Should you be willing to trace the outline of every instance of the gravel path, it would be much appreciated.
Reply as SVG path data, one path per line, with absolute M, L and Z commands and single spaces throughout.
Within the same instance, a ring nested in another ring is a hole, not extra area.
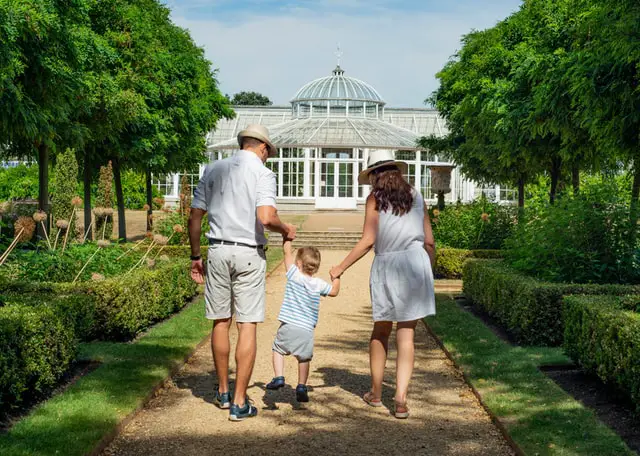
M 239 423 L 228 422 L 228 411 L 218 410 L 212 403 L 215 378 L 209 345 L 203 346 L 172 381 L 137 415 L 103 454 L 108 455 L 198 455 L 221 454 L 284 455 L 322 455 L 326 454 L 375 455 L 409 454 L 432 455 L 513 455 L 511 450 L 460 376 L 420 323 L 416 336 L 416 367 L 409 397 L 411 416 L 408 420 L 397 420 L 390 415 L 389 408 L 393 406 L 395 349 L 391 346 L 383 400 L 386 407 L 374 409 L 363 403 L 360 396 L 369 388 L 368 341 L 372 325 L 368 295 L 368 271 L 372 257 L 369 255 L 345 274 L 341 296 L 323 301 L 309 383 L 311 402 L 302 406 L 295 402 L 295 394 L 290 386 L 275 392 L 266 392 L 264 386 L 272 377 L 270 346 L 278 324 L 276 319 L 284 289 L 284 268 L 280 267 L 267 281 L 267 320 L 258 328 L 258 356 L 249 393 L 259 411 L 259 417 Z M 322 270 L 326 271 L 343 257 L 344 252 L 324 252 Z M 297 371 L 294 359 L 287 358 L 287 383 L 295 388 Z

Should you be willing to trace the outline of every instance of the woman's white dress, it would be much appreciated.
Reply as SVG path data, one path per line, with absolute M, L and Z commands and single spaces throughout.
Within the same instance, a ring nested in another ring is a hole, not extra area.
M 378 231 L 374 248 L 375 254 L 370 277 L 370 288 L 374 321 L 390 321 L 399 322 L 416 320 L 435 313 L 434 279 L 428 255 L 424 249 L 424 201 L 420 192 L 413 190 L 414 200 L 411 210 L 402 216 L 393 215 L 391 211 L 380 212 Z

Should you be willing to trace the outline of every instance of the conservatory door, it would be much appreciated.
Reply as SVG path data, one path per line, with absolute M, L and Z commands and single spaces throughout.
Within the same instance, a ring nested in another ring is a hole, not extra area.
M 357 188 L 354 184 L 357 180 L 357 168 L 355 160 L 352 159 L 352 150 L 346 150 L 336 151 L 328 150 L 324 150 L 321 158 L 317 159 L 316 166 L 316 186 L 315 193 L 316 209 L 356 209 L 357 205 L 355 194 Z

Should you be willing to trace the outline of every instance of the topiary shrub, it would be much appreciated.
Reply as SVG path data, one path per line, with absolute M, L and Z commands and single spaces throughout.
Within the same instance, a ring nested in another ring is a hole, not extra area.
M 640 316 L 637 312 L 640 308 L 640 296 L 617 297 L 607 296 L 569 296 L 564 298 L 564 347 L 568 355 L 583 367 L 601 378 L 605 383 L 613 384 L 630 396 L 636 408 L 640 413 Z
M 111 215 L 113 212 L 113 204 L 114 200 L 113 187 L 113 172 L 111 160 L 109 161 L 107 165 L 100 168 L 98 184 L 98 188 L 95 205 L 96 208 L 105 209 L 110 210 Z M 111 238 L 113 231 L 113 216 L 109 215 L 101 216 L 96 212 L 95 225 L 96 239 L 99 239 L 98 233 L 105 232 L 107 240 Z
M 17 407 L 26 401 L 40 397 L 50 391 L 65 372 L 75 357 L 77 348 L 73 326 L 67 324 L 53 309 L 43 306 L 6 305 L 0 308 L 0 410 L 7 410 Z
M 53 224 L 51 232 L 55 237 L 59 229 L 56 225 L 57 221 L 61 220 L 69 223 L 67 229 L 72 229 L 75 224 L 75 219 L 72 215 L 75 209 L 72 203 L 72 199 L 78 196 L 77 192 L 78 186 L 78 165 L 74 149 L 66 149 L 64 153 L 58 155 L 56 161 L 52 186 L 52 218 Z
M 463 265 L 463 291 L 465 296 L 481 309 L 498 320 L 501 324 L 519 343 L 527 345 L 543 345 L 556 346 L 562 343 L 564 327 L 562 308 L 562 300 L 564 296 L 572 294 L 591 295 L 618 295 L 640 294 L 640 286 L 623 285 L 568 284 L 543 282 L 514 270 L 503 261 L 470 259 Z
M 502 253 L 498 250 L 472 250 L 445 248 L 440 248 L 436 250 L 436 261 L 434 273 L 435 278 L 440 279 L 460 279 L 463 275 L 463 267 L 466 260 L 470 258 L 501 258 Z

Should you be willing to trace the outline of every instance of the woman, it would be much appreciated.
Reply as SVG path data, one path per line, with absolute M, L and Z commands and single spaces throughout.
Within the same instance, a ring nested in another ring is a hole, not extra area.
M 403 174 L 407 168 L 406 163 L 395 161 L 391 151 L 371 151 L 367 168 L 359 175 L 359 184 L 371 184 L 371 192 L 366 201 L 365 219 L 362 238 L 342 262 L 331 270 L 332 278 L 339 277 L 374 246 L 375 256 L 371 270 L 370 285 L 374 324 L 370 344 L 371 389 L 362 397 L 366 403 L 375 407 L 381 406 L 382 385 L 387 355 L 389 337 L 392 331 L 393 322 L 397 322 L 397 352 L 395 410 L 395 418 L 406 418 L 410 415 L 407 403 L 407 392 L 414 365 L 414 333 L 418 321 L 426 316 L 435 314 L 435 302 L 432 270 L 435 258 L 435 245 L 429 217 L 421 194 L 404 179 Z

